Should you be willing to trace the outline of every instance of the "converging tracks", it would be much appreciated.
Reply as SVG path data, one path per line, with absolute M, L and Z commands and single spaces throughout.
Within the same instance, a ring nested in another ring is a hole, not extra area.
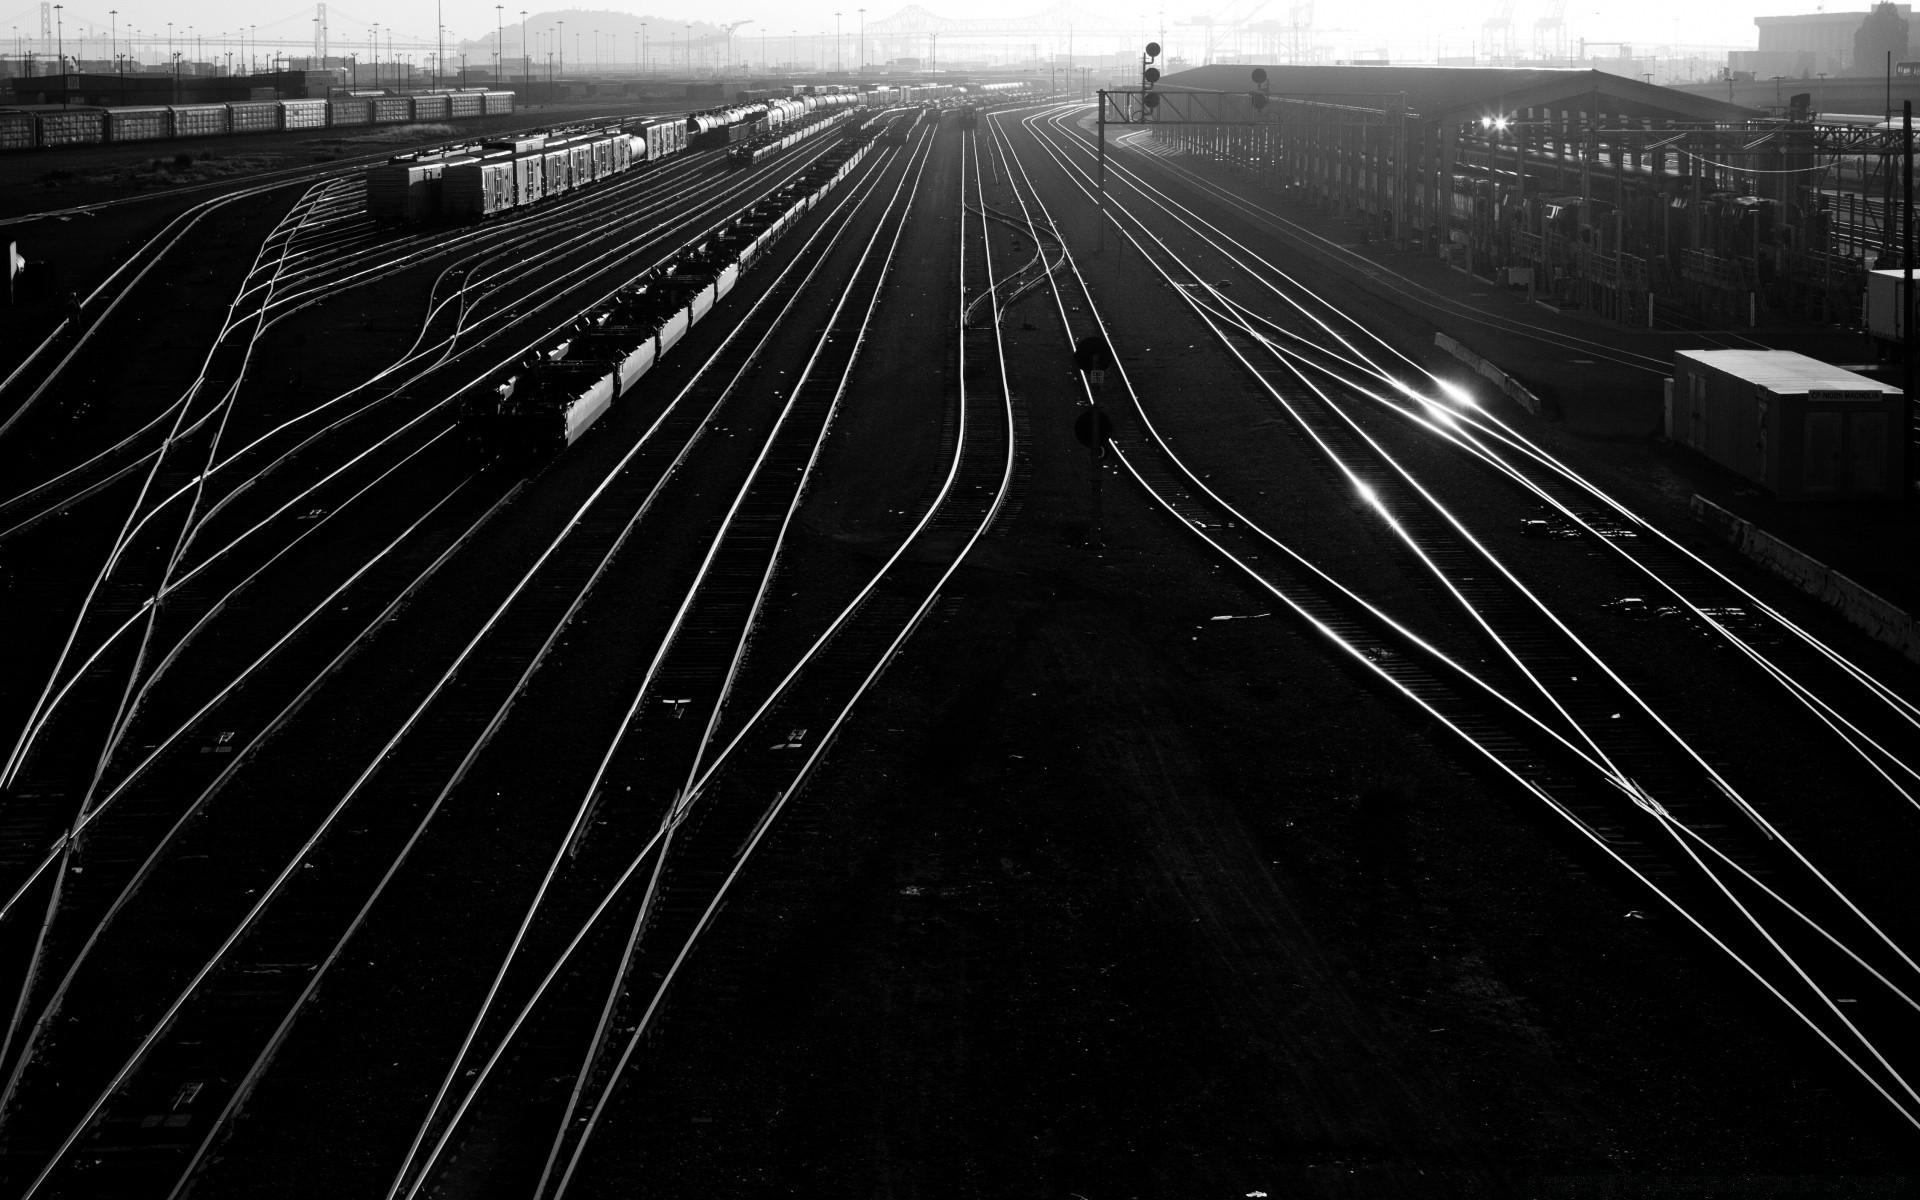
M 1640 708 L 1646 732 L 1632 749 L 1619 743 L 1619 707 L 1578 700 L 1545 673 L 1566 663 L 1543 657 L 1542 631 L 1510 628 L 1519 609 L 1496 581 L 1504 570 L 1375 442 L 1367 464 L 1351 456 L 1369 440 L 1355 427 L 1330 442 L 1341 414 L 1325 381 L 1283 358 L 1280 371 L 1255 360 L 1270 347 L 1218 289 L 1194 273 L 1190 282 L 1172 277 L 1200 320 L 1293 417 L 1308 438 L 1459 606 L 1511 669 L 1487 674 L 1453 628 L 1432 644 L 1340 585 L 1201 482 L 1202 476 L 1172 451 L 1121 367 L 1130 400 L 1116 452 L 1123 468 L 1208 545 L 1384 683 L 1424 709 L 1497 769 L 1522 785 L 1732 957 L 1738 967 L 1780 1000 L 1911 1122 L 1917 1111 L 1906 1068 L 1890 1056 L 1914 1010 L 1913 964 L 1895 940 L 1804 857 L 1616 676 L 1612 677 L 1618 703 Z M 1034 133 L 1045 156 L 1092 202 L 1089 156 L 1076 137 Z M 1430 430 L 1453 430 L 1478 417 L 1435 398 L 1436 382 L 1416 375 L 1395 389 L 1422 401 L 1416 412 Z M 1151 263 L 1188 261 L 1161 244 L 1133 207 L 1124 207 L 1117 228 Z M 1742 818 L 1726 825 L 1700 818 L 1703 808 L 1731 803 Z M 1319 351 L 1354 358 L 1353 344 L 1321 333 Z M 1284 330 L 1295 340 L 1309 341 L 1329 319 L 1319 318 Z M 1604 664 L 1574 638 L 1569 644 L 1589 661 L 1588 676 L 1609 677 Z M 1903 702 L 1882 687 L 1867 686 L 1865 692 L 1903 716 Z M 1091 292 L 1069 259 L 1075 289 L 1099 323 Z M 1482 562 L 1441 544 L 1449 527 Z M 1692 789 L 1662 761 L 1705 774 Z M 1048 219 L 1037 191 L 1026 180 L 1037 222 Z M 1382 467 L 1398 477 L 1398 489 L 1379 487 Z M 1534 598 L 1532 610 L 1557 622 Z

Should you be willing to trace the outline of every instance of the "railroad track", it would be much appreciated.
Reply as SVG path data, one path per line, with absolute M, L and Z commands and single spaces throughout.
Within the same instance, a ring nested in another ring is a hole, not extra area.
M 539 558 L 350 787 L 323 815 L 218 946 L 98 1093 L 90 1115 L 49 1138 L 73 1112 L 53 1116 L 45 1104 L 21 1098 L 60 1084 L 74 1064 L 25 1082 L 41 1090 L 16 1093 L 9 1125 L 17 1144 L 43 1138 L 57 1146 L 32 1188 L 92 1187 L 88 1147 L 128 1140 L 111 1161 L 125 1166 L 122 1182 L 150 1187 L 154 1178 L 189 1169 L 221 1123 L 204 1119 L 216 1097 L 237 1103 L 256 1074 L 241 1069 L 250 1060 L 262 1069 L 278 1040 L 274 1023 L 291 1017 L 372 904 L 497 728 L 645 509 L 633 506 L 673 468 L 710 416 L 699 418 L 676 453 L 645 464 L 655 475 L 625 469 L 670 426 L 664 413 Z M 194 1088 L 197 1120 L 191 1145 L 182 1143 L 175 1124 L 115 1118 L 153 1102 L 145 1093 L 181 1071 L 222 1082 L 214 1093 Z M 104 1024 L 126 1026 L 126 997 L 110 994 L 92 998 L 105 1006 Z M 70 1044 L 53 1050 L 80 1051 L 101 1067 L 128 1047 L 123 1039 L 116 1049 Z M 213 909 L 219 900 L 201 893 L 204 880 L 180 880 Z
M 1260 288 L 1257 295 L 1280 303 L 1278 320 L 1231 298 L 1197 272 L 1188 269 L 1184 295 L 1206 321 L 1238 340 L 1235 353 L 1272 361 L 1304 387 L 1319 381 L 1338 389 L 1343 401 L 1392 415 L 1396 424 L 1452 446 L 1488 467 L 1593 544 L 1602 547 L 1645 583 L 1663 592 L 1707 635 L 1722 640 L 1780 686 L 1910 805 L 1917 804 L 1920 708 L 1839 654 L 1755 594 L 1726 577 L 1490 413 L 1478 408 L 1437 407 L 1421 400 L 1413 383 L 1431 388 L 1438 380 L 1377 335 L 1323 302 L 1280 269 L 1155 188 L 1142 187 L 1141 196 Z M 1121 179 L 1137 186 L 1145 182 L 1126 172 Z
M 1679 804 L 1651 792 L 1642 778 L 1645 746 L 1623 756 L 1586 704 L 1559 703 L 1556 713 L 1537 714 L 1513 697 L 1528 694 L 1518 681 L 1466 669 L 1463 657 L 1421 638 L 1339 585 L 1211 490 L 1166 442 L 1128 383 L 1132 429 L 1123 428 L 1117 454 L 1123 467 L 1183 524 L 1357 663 L 1434 717 L 1667 903 L 1791 1011 L 1911 1123 L 1916 1114 L 1904 1067 L 1887 1056 L 1895 1034 L 1913 1016 L 1913 965 L 1901 949 L 1796 852 L 1783 852 L 1778 830 L 1738 820 L 1721 828 L 1700 819 L 1698 787 Z M 1537 632 L 1505 630 L 1462 586 L 1471 562 L 1428 562 L 1508 659 L 1519 666 L 1538 654 Z M 1091 202 L 1091 177 L 1070 146 L 1035 131 L 1037 145 Z M 1247 353 L 1247 332 L 1195 301 L 1197 315 L 1233 354 Z M 1119 227 L 1151 263 L 1160 244 L 1142 220 L 1121 220 Z M 1366 500 L 1391 525 L 1410 520 L 1404 493 L 1397 501 L 1374 491 Z M 1070 257 L 1073 286 L 1098 323 L 1093 297 Z M 1037 189 L 1018 166 L 1034 211 L 1051 224 Z M 1698 758 L 1685 744 L 1665 747 L 1666 755 Z M 1270 383 L 1263 366 L 1243 357 L 1254 377 Z M 1372 489 L 1371 481 L 1348 476 L 1349 487 Z M 1321 431 L 1302 413 L 1308 435 Z
M 1015 427 L 995 315 L 990 328 L 959 335 L 962 389 L 946 475 L 907 537 L 728 739 L 716 719 L 723 705 L 698 693 L 728 666 L 665 663 L 630 711 L 642 730 L 672 730 L 684 690 L 709 719 L 695 736 L 691 769 L 648 768 L 648 756 L 625 745 L 602 765 L 576 820 L 586 821 L 593 797 L 651 789 L 656 800 L 672 795 L 662 821 L 654 828 L 628 819 L 626 841 L 647 836 L 609 885 L 573 891 L 597 905 L 556 930 L 570 936 L 558 954 L 529 955 L 519 939 L 481 1014 L 456 1056 L 389 1196 L 506 1191 L 561 1196 L 580 1175 L 590 1139 L 609 1119 L 618 1081 L 634 1070 L 686 965 L 751 859 L 820 762 L 853 708 L 933 606 L 941 589 L 1000 511 L 1013 481 Z M 982 220 L 964 232 L 956 313 L 974 296 L 996 295 L 987 228 Z M 533 1154 L 509 1180 L 500 1180 L 502 1143 L 526 1145 Z M 519 957 L 531 988 L 517 1008 L 504 1000 L 504 987 Z M 539 1085 L 555 1074 L 574 1081 L 564 1101 Z M 609 973 L 626 985 L 604 991 Z M 528 1176 L 544 1150 L 539 1179 Z
M 422 346 L 434 323 L 451 308 L 460 315 L 454 334 L 503 323 L 512 313 L 476 318 L 466 310 L 498 296 L 537 300 L 542 291 L 559 287 L 568 277 L 565 265 L 580 273 L 614 254 L 604 248 L 610 231 L 634 226 L 645 232 L 615 246 L 662 240 L 703 200 L 722 203 L 740 187 L 791 176 L 800 157 L 791 156 L 741 177 L 713 173 L 706 155 L 636 172 L 603 188 L 572 194 L 560 203 L 469 228 L 394 236 L 364 221 L 346 233 L 364 239 L 356 250 L 327 239 L 289 249 L 290 286 L 268 306 L 272 326 L 327 300 L 341 300 L 355 288 L 371 286 L 461 252 L 469 256 L 457 267 L 446 270 L 430 292 L 419 340 L 402 358 L 374 375 L 364 386 L 371 387 L 410 366 L 441 365 L 453 345 L 450 336 Z M 170 405 L 104 449 L 0 501 L 0 540 L 25 531 L 127 476 L 159 450 L 155 443 L 174 416 Z M 489 259 L 504 256 L 509 262 L 496 276 L 474 275 Z M 448 298 L 438 299 L 439 283 L 451 278 L 460 284 Z M 570 264 L 565 256 L 597 247 L 600 253 Z M 294 416 L 294 424 L 330 407 L 324 404 Z M 244 447 L 257 452 L 259 438 Z M 534 288 L 513 289 L 533 279 Z M 669 186 L 656 195 L 655 183 Z
M 176 582 L 162 585 L 158 592 L 164 603 L 175 584 L 199 589 L 199 605 L 191 607 L 175 621 L 186 626 L 158 666 L 165 669 L 178 658 L 185 643 L 205 630 L 207 617 L 230 608 L 239 592 L 258 579 L 260 559 L 273 559 L 350 505 L 346 501 L 366 494 L 365 481 L 391 475 L 391 463 L 409 459 L 435 442 L 448 443 L 450 418 L 431 419 L 451 402 L 452 397 L 409 414 L 406 421 L 367 447 L 354 448 L 351 458 L 287 498 L 274 498 L 265 518 L 233 530 L 228 540 L 215 542 L 219 548 L 195 564 L 182 563 Z M 111 804 L 159 753 L 176 746 L 193 721 L 172 728 L 148 729 L 154 753 L 138 756 L 125 775 L 109 784 L 105 777 L 95 780 L 94 790 L 107 790 L 101 805 Z M 15 832 L 30 856 L 41 845 L 54 844 L 54 851 L 41 855 L 33 868 L 37 875 L 46 871 L 71 837 L 32 825 L 26 814 L 16 811 Z M 254 557 L 240 558 L 235 548 L 270 524 L 292 531 L 279 547 L 258 547 Z M 137 610 L 119 624 L 100 646 L 111 647 L 111 638 L 133 632 L 150 610 Z M 556 295 L 545 304 L 528 307 L 517 330 L 541 316 L 552 303 L 575 297 L 577 288 Z M 228 491 L 227 498 L 249 486 L 287 459 L 285 452 Z M 500 362 L 492 362 L 465 387 L 483 379 L 526 352 L 529 346 L 518 346 Z M 158 668 L 139 682 L 131 707 L 137 713 L 140 702 L 162 673 Z M 260 642 L 243 640 L 220 647 L 242 663 L 248 662 L 247 650 Z M 721 219 L 729 219 L 759 198 L 756 192 L 745 199 L 735 196 Z M 230 691 L 246 678 L 244 673 L 208 686 L 208 690 Z M 202 577 L 206 567 L 222 563 L 227 567 L 224 591 L 217 576 Z M 170 711 L 198 712 L 194 701 L 175 699 Z M 317 508 L 326 510 L 322 520 L 301 525 L 301 517 Z M 769 177 L 768 184 L 782 187 L 795 173 L 790 171 Z M 13 899 L 0 908 L 0 917 L 11 912 L 21 888 L 16 880 Z M 661 236 L 686 233 L 685 223 L 662 229 Z M 90 825 L 100 805 L 89 804 L 82 818 Z M 217 516 L 227 503 L 225 498 L 209 506 L 210 516 Z M 434 361 L 423 375 L 449 364 L 449 358 Z M 457 456 L 464 452 L 449 444 L 441 454 Z M 713 210 L 701 210 L 694 218 L 712 220 Z M 597 275 L 586 282 L 604 287 L 608 280 Z M 49 750 L 47 757 L 58 765 L 62 756 Z M 797 169 L 812 160 L 788 160 Z M 273 630 L 263 630 L 263 639 L 273 639 Z M 440 499 L 434 495 L 425 502 L 436 506 Z M 621 259 L 613 265 L 630 270 Z M 408 440 L 396 440 L 399 434 L 410 434 Z M 205 474 L 218 474 L 218 464 Z M 608 293 L 596 294 L 596 303 Z

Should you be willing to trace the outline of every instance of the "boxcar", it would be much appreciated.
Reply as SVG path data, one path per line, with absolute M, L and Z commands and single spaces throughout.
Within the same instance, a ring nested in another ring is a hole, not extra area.
M 0 111 L 0 150 L 21 150 L 34 148 L 36 133 L 35 122 L 32 114 L 15 110 Z
M 463 92 L 450 95 L 449 117 L 464 118 L 481 116 L 485 114 L 485 95 L 477 92 Z
M 383 96 L 370 98 L 370 121 L 376 124 L 405 122 L 412 119 L 414 110 L 413 97 L 407 96 Z
M 513 158 L 512 163 L 516 201 L 517 205 L 532 205 L 544 198 L 546 194 L 544 183 L 544 156 L 536 153 Z
M 452 219 L 477 219 L 511 209 L 518 204 L 514 155 L 505 151 L 495 151 L 477 160 L 469 160 L 447 165 L 440 188 L 443 212 Z
M 280 128 L 288 130 L 325 127 L 328 122 L 328 102 L 320 99 L 288 100 L 276 102 L 281 111 Z
M 324 102 L 328 107 L 328 124 L 332 126 L 352 126 L 365 125 L 372 122 L 373 102 L 370 98 L 354 97 L 337 97 Z
M 515 93 L 508 91 L 490 91 L 483 94 L 485 115 L 505 115 L 514 113 Z
M 234 133 L 272 131 L 279 129 L 279 106 L 276 101 L 231 103 L 226 106 L 229 113 L 229 128 Z
M 367 174 L 367 206 L 369 215 L 377 221 L 403 222 L 424 220 L 441 212 L 443 174 L 450 167 L 476 161 L 472 156 L 463 155 L 452 158 L 395 159 L 370 169 Z
M 51 148 L 59 146 L 101 144 L 104 139 L 104 110 L 85 108 L 64 108 L 57 111 L 42 111 L 35 114 L 37 129 L 37 145 L 43 148 Z
M 165 139 L 171 136 L 172 130 L 169 110 L 163 106 L 150 107 L 133 107 L 109 109 L 106 116 L 106 140 L 110 143 L 119 143 Z
M 572 189 L 573 183 L 570 170 L 571 154 L 565 143 L 550 144 L 540 156 L 542 164 L 543 194 L 550 197 L 564 194 Z
M 413 103 L 412 115 L 414 120 L 445 120 L 450 116 L 451 108 L 448 95 L 442 94 L 427 94 L 412 97 Z
M 228 111 L 225 105 L 180 105 L 170 107 L 173 126 L 173 137 L 179 138 L 218 135 L 228 133 Z

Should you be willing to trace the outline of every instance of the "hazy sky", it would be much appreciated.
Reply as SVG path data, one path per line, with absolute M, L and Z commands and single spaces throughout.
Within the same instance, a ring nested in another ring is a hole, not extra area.
M 1470 4 L 1404 0 L 1371 0 L 1342 4 L 1319 0 L 1316 13 L 1317 41 L 1346 50 L 1390 44 L 1404 56 L 1421 47 L 1466 55 L 1481 38 L 1481 24 L 1508 3 L 1516 42 L 1523 51 L 1531 44 L 1535 22 L 1549 13 L 1554 0 L 1484 0 Z M 1596 42 L 1628 41 L 1647 54 L 1657 45 L 1753 46 L 1755 15 L 1809 11 L 1816 5 L 1764 0 L 1752 4 L 1689 0 L 1564 0 L 1568 40 L 1584 36 Z M 65 5 L 62 16 L 67 39 L 82 37 L 90 26 L 105 35 L 111 7 L 118 6 L 118 26 L 162 35 L 169 20 L 180 37 L 190 24 L 198 35 L 214 35 L 252 24 L 263 42 L 278 37 L 290 45 L 311 38 L 313 6 L 269 0 L 83 0 Z M 792 4 L 771 0 L 704 0 L 681 9 L 653 9 L 653 31 L 688 21 L 753 21 L 742 33 L 833 30 L 833 2 Z M 1197 41 L 1197 30 L 1179 24 L 1206 13 L 1223 22 L 1249 13 L 1255 22 L 1290 21 L 1294 0 L 1182 0 L 1175 6 L 1085 4 L 1088 21 L 1117 18 L 1136 27 L 1153 28 L 1163 19 L 1172 44 Z M 329 32 L 334 45 L 365 44 L 372 22 L 431 42 L 437 13 L 434 0 L 349 0 L 329 6 Z M 1051 0 L 925 0 L 927 9 L 952 17 L 1020 17 L 1051 8 Z M 483 0 L 442 0 L 443 21 L 456 35 L 477 38 L 493 31 L 497 11 Z M 38 0 L 0 0 L 0 33 L 36 37 L 39 14 Z M 900 3 L 884 0 L 867 8 L 870 24 L 898 11 Z M 842 7 L 842 28 L 850 37 L 859 21 L 854 7 Z M 1105 40 L 1088 33 L 1076 42 L 1089 51 Z M 646 13 L 649 6 L 608 6 L 623 13 Z M 1867 7 L 1859 2 L 1832 4 L 1833 12 Z M 568 24 L 569 35 L 592 17 Z M 518 8 L 506 8 L 509 20 L 517 18 Z

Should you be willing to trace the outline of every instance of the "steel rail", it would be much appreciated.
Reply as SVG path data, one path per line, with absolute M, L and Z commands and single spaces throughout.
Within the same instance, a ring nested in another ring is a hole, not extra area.
M 1920 1126 L 1920 1118 L 1899 1099 L 1893 1095 L 1888 1083 L 1884 1082 L 1847 1050 L 1803 1008 L 1792 1000 L 1777 986 L 1718 935 L 1708 928 L 1697 916 L 1667 893 L 1665 889 L 1656 887 L 1639 871 L 1609 847 L 1603 847 L 1614 857 L 1675 908 L 1676 912 L 1731 956 L 1740 967 L 1757 980 L 1772 994 L 1778 998 L 1805 1024 L 1833 1049 L 1864 1079 L 1897 1109 L 1910 1122 Z M 1877 1048 L 1867 1042 L 1864 1037 L 1835 1005 L 1831 996 L 1815 987 L 1814 991 L 1823 1006 L 1857 1038 L 1861 1040 L 1875 1059 L 1885 1065 L 1885 1060 L 1879 1057 Z M 1420 697 L 1411 692 L 1406 693 L 1430 712 L 1468 740 L 1471 745 L 1482 754 L 1497 761 L 1498 756 L 1493 754 L 1469 733 L 1435 711 L 1432 706 L 1420 701 Z M 1812 988 L 1811 981 L 1807 979 L 1798 962 L 1772 939 L 1772 935 L 1749 915 L 1748 919 L 1796 974 Z M 1123 462 L 1148 491 L 1164 501 L 1141 473 L 1134 468 L 1124 451 L 1116 448 Z M 1079 277 L 1077 265 L 1072 263 L 1076 280 L 1097 322 L 1098 310 L 1094 308 L 1091 293 L 1084 280 Z M 1242 563 L 1243 569 L 1276 595 L 1285 598 L 1280 590 L 1264 578 L 1250 564 Z M 1182 521 L 1193 527 L 1203 538 L 1222 550 L 1231 560 L 1235 557 L 1219 545 L 1218 540 L 1204 531 L 1204 526 L 1195 526 L 1193 522 L 1182 516 Z M 1912 1089 L 1898 1072 L 1888 1067 L 1892 1087 L 1911 1095 Z M 1522 775 L 1503 766 L 1503 770 L 1544 798 L 1549 798 Z M 1643 811 L 1654 812 L 1659 806 L 1642 793 L 1634 798 Z M 1155 431 L 1152 435 L 1152 442 L 1159 446 L 1162 453 L 1177 463 L 1178 459 Z M 1179 471 L 1199 489 L 1211 493 L 1197 478 L 1190 469 L 1182 465 Z M 1036 141 L 1050 153 L 1056 152 L 1046 139 L 1036 137 Z M 1364 661 L 1366 656 L 1348 644 L 1344 648 Z M 1722 886 L 1718 876 L 1707 869 L 1707 874 L 1716 887 Z M 1290 605 L 1306 617 L 1312 619 L 1308 612 L 1290 601 Z M 1151 422 L 1146 418 L 1144 409 L 1140 409 L 1140 415 L 1151 431 Z M 1377 673 L 1381 673 L 1378 665 L 1369 662 L 1369 666 Z M 1035 202 L 1044 210 L 1044 202 L 1040 201 L 1036 191 Z M 1594 834 L 1595 845 L 1602 845 L 1604 841 Z M 1081 190 L 1091 198 L 1091 194 L 1082 183 Z M 1125 367 L 1121 367 L 1122 379 L 1126 380 Z M 1270 535 L 1266 535 L 1261 531 L 1266 540 L 1273 541 Z M 1179 517 L 1178 509 L 1168 506 Z M 1216 501 L 1226 508 L 1224 501 L 1220 501 L 1215 497 Z M 1069 172 L 1069 180 L 1075 179 L 1073 173 Z M 1131 395 L 1131 382 L 1127 382 Z M 1741 908 L 1743 915 L 1748 910 Z M 1257 531 L 1258 526 L 1251 526 Z M 1028 186 L 1032 187 L 1030 180 Z M 1229 506 L 1228 511 L 1233 511 Z
M 525 592 L 543 567 L 579 527 L 587 513 L 620 475 L 618 467 L 604 476 L 598 487 L 498 605 L 386 743 L 294 855 L 256 899 L 244 917 L 161 1016 L 40 1171 L 26 1193 L 34 1194 L 93 1123 L 96 1116 L 140 1065 L 204 983 L 261 918 L 316 847 L 399 744 L 423 719 L 427 710 Z M 587 592 L 581 588 L 511 689 L 517 696 Z M 457 776 L 444 787 L 377 887 L 384 887 L 457 780 Z M 492 735 L 504 713 L 504 705 L 482 733 L 481 744 Z M 478 745 L 459 766 L 462 771 L 470 764 Z

